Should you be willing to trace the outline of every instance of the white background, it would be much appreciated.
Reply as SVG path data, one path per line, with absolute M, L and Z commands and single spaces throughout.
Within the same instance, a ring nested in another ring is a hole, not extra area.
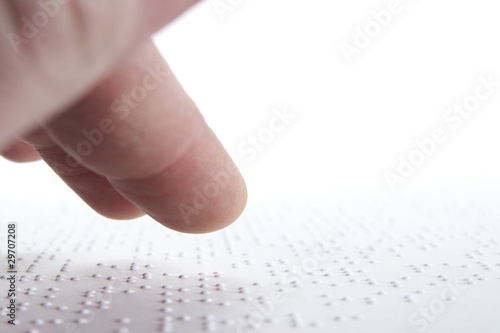
M 229 152 L 240 164 L 249 189 L 250 201 L 271 198 L 329 198 L 370 193 L 384 195 L 400 195 L 423 189 L 434 189 L 498 181 L 500 177 L 499 145 L 500 141 L 499 123 L 500 91 L 480 105 L 479 109 L 457 130 L 452 130 L 441 120 L 445 110 L 472 94 L 479 83 L 478 76 L 491 74 L 500 82 L 500 23 L 497 3 L 491 0 L 459 1 L 401 0 L 402 12 L 392 17 L 392 22 L 348 63 L 340 48 L 342 42 L 353 43 L 356 27 L 362 28 L 373 19 L 369 13 L 387 8 L 388 1 L 276 0 L 242 0 L 222 19 L 210 1 L 204 1 L 158 34 L 155 39 L 175 72 Z M 0 195 L 29 201 L 54 196 L 75 196 L 43 163 L 20 165 L 0 160 Z M 414 140 L 429 138 L 435 127 L 445 128 L 450 137 L 392 194 L 383 176 L 386 171 L 396 172 L 399 155 L 407 156 L 416 148 Z M 284 107 L 294 112 L 297 118 L 250 162 L 238 152 L 238 146 L 267 126 L 273 116 L 272 109 Z

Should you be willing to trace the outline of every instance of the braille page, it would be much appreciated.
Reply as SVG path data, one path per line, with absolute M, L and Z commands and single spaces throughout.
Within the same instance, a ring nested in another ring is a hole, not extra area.
M 221 332 L 228 333 L 251 332 L 440 332 L 500 332 L 500 234 L 498 192 L 483 191 L 466 194 L 442 193 L 389 200 L 373 198 L 324 202 L 269 203 L 250 206 L 238 221 L 225 230 L 207 235 L 190 235 L 174 232 L 147 218 L 127 222 L 107 220 L 99 217 L 81 204 L 58 202 L 33 205 L 11 203 L 3 207 L 2 218 L 0 279 L 1 291 L 0 332 Z M 7 223 L 16 223 L 17 257 L 17 326 L 8 325 L 7 291 L 10 284 L 6 256 Z

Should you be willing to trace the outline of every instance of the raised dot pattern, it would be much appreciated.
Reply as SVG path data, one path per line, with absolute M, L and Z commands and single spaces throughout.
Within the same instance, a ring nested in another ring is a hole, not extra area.
M 485 204 L 484 209 L 475 200 L 456 198 L 460 212 L 452 210 L 436 198 L 415 198 L 395 203 L 377 199 L 331 202 L 328 206 L 299 203 L 262 206 L 258 209 L 250 209 L 232 226 L 220 232 L 207 235 L 185 235 L 171 231 L 148 219 L 119 223 L 89 216 L 85 211 L 67 209 L 56 218 L 46 213 L 56 211 L 43 207 L 18 222 L 22 227 L 19 272 L 18 324 L 14 329 L 6 324 L 6 308 L 0 308 L 0 332 L 60 332 L 66 327 L 75 327 L 88 332 L 350 332 L 413 332 L 422 327 L 411 323 L 425 317 L 418 312 L 426 308 L 430 315 L 443 321 L 454 319 L 454 332 L 467 332 L 466 327 L 500 327 L 487 321 L 485 326 L 468 326 L 457 325 L 461 307 L 467 308 L 470 301 L 484 299 L 490 306 L 481 309 L 483 315 L 497 311 L 494 301 L 495 295 L 500 295 L 500 212 Z M 440 326 L 433 326 L 435 320 L 427 322 L 426 332 L 439 332 Z M 7 276 L 0 272 L 0 291 L 6 290 Z M 485 325 L 480 315 L 476 324 Z M 3 245 L 6 234 L 0 234 Z

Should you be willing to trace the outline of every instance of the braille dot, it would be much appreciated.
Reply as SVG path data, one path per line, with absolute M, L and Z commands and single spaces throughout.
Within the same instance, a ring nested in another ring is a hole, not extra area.
M 45 324 L 44 320 L 40 319 L 37 319 L 33 321 L 33 324 L 39 326 L 41 326 Z
M 92 312 L 88 309 L 82 309 L 80 312 L 80 314 L 85 315 L 90 315 Z
M 187 322 L 191 321 L 191 317 L 188 315 L 184 315 L 180 317 L 179 320 L 184 321 L 182 322 Z

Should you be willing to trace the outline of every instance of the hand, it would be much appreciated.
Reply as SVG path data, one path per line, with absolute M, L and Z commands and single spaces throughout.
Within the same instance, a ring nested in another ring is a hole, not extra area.
M 246 202 L 246 189 L 243 179 L 231 159 L 179 83 L 151 40 L 149 35 L 172 20 L 198 1 L 194 0 L 64 0 L 10 1 L 0 2 L 0 97 L 2 104 L 0 111 L 0 150 L 3 156 L 13 161 L 24 162 L 42 159 L 86 202 L 99 213 L 113 219 L 131 219 L 146 213 L 169 228 L 184 232 L 197 233 L 214 231 L 230 224 L 241 214 Z

